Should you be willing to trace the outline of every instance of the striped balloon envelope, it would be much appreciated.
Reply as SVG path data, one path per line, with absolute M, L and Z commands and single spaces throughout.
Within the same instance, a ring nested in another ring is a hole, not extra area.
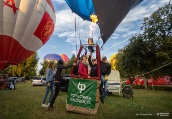
M 46 57 L 45 55 L 43 59 L 46 60 L 50 61 L 53 60 L 57 61 L 61 59 L 62 61 L 63 59 L 60 55 L 56 54 L 47 54 Z
M 51 0 L 0 0 L 0 66 L 1 70 L 10 65 L 15 65 L 20 63 L 30 56 L 40 48 L 48 41 L 52 34 L 54 30 L 55 22 L 56 18 L 55 15 L 55 11 L 53 6 Z
M 66 64 L 69 60 L 68 56 L 64 54 L 60 54 L 60 55 L 63 59 L 63 60 Z
M 110 58 L 110 62 L 112 70 L 116 70 L 116 65 L 115 67 L 116 59 L 116 55 L 118 54 L 113 54 Z

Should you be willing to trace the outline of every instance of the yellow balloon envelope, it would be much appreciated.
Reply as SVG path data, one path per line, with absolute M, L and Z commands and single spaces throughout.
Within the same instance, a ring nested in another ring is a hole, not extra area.
M 116 60 L 117 59 L 115 59 L 117 54 L 113 54 L 110 58 L 110 63 L 111 61 L 110 65 L 111 63 L 112 70 L 116 70 L 116 65 L 115 67 Z

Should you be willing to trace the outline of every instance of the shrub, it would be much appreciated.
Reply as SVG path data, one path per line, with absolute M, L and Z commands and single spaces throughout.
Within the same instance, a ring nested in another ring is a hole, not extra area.
M 150 84 L 148 87 L 148 89 L 153 90 L 154 87 L 154 90 L 159 91 L 159 90 L 164 91 L 172 91 L 172 85 L 153 85 L 153 88 Z M 132 85 L 132 88 L 135 89 L 145 89 L 145 86 L 143 85 Z

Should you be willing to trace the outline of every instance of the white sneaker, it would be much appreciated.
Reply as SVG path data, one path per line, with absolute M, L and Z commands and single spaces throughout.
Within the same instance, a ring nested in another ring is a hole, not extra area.
M 42 104 L 42 107 L 49 107 L 45 104 Z

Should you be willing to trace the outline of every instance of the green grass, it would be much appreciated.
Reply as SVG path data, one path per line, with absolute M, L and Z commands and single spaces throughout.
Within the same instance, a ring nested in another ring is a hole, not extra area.
M 48 111 L 47 108 L 42 108 L 41 105 L 44 93 L 45 93 L 45 86 L 37 86 L 33 87 L 30 82 L 29 80 L 27 83 L 17 83 L 16 86 L 16 90 L 8 90 L 0 91 L 0 119 L 133 119 L 137 118 L 146 119 L 163 119 L 165 118 L 170 119 L 172 116 L 172 92 L 163 91 L 141 90 L 134 90 L 134 99 L 127 99 L 122 97 L 122 93 L 120 97 L 116 93 L 109 97 L 107 96 L 105 99 L 105 104 L 100 104 L 97 114 L 93 116 L 89 115 L 79 114 L 67 111 L 65 105 L 66 107 L 66 103 L 67 93 L 65 92 L 60 92 L 59 96 L 58 96 L 54 105 L 56 110 L 52 111 Z M 157 113 L 169 113 L 168 117 L 157 116 Z M 149 114 L 148 113 L 153 115 L 145 115 L 145 116 L 139 114 Z

